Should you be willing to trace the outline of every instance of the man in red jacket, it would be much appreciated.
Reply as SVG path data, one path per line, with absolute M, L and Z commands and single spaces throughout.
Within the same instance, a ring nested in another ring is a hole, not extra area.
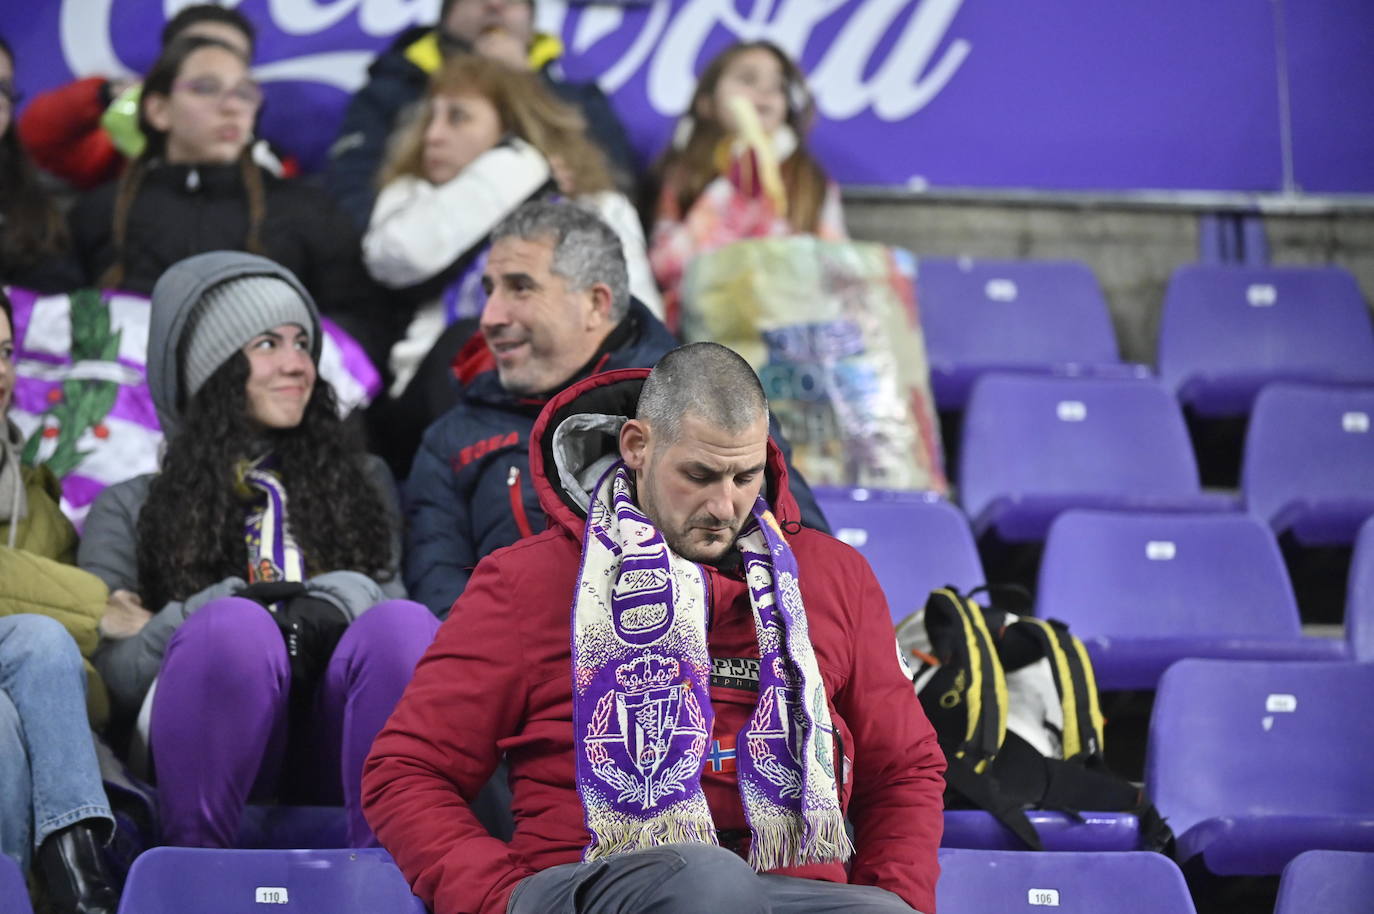
M 945 761 L 898 659 L 885 600 L 867 563 L 851 548 L 800 524 L 781 455 L 768 436 L 766 399 L 749 365 L 723 346 L 689 345 L 664 356 L 646 380 L 642 368 L 597 374 L 559 394 L 543 409 L 531 439 L 530 468 L 552 527 L 482 560 L 372 750 L 363 775 L 363 804 L 369 823 L 433 914 L 644 911 L 669 912 L 934 912 Z M 504 756 L 509 768 L 516 831 L 508 844 L 488 835 L 469 805 Z

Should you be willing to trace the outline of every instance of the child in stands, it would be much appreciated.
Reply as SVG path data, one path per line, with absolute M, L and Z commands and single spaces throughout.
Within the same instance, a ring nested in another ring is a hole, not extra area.
M 732 45 L 711 61 L 702 74 L 686 114 L 680 119 L 673 141 L 655 169 L 661 186 L 653 219 L 650 260 L 664 294 L 671 328 L 679 323 L 679 286 L 691 258 L 734 241 L 808 233 L 827 239 L 846 238 L 838 187 L 805 147 L 804 137 L 815 111 L 802 71 L 780 48 L 763 40 Z
M 358 237 L 324 191 L 296 180 L 279 178 L 256 162 L 252 153 L 253 131 L 263 96 L 240 49 L 217 39 L 194 36 L 180 38 L 166 48 L 143 82 L 138 123 L 146 139 L 144 149 L 119 179 L 83 196 L 70 216 L 75 250 L 89 284 L 147 294 L 165 270 L 180 259 L 211 250 L 240 250 L 265 255 L 297 275 L 325 313 L 336 318 L 365 345 L 383 316 L 372 312 L 375 292 L 359 262 Z

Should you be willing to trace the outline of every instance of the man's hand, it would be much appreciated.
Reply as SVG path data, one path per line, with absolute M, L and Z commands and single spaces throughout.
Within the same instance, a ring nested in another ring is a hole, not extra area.
M 113 640 L 125 639 L 136 635 L 151 618 L 153 614 L 142 606 L 141 599 L 137 594 L 127 590 L 121 589 L 111 593 L 107 601 L 106 608 L 99 625 L 100 634 L 104 637 Z
M 474 44 L 474 50 L 481 56 L 499 61 L 518 70 L 529 70 L 527 49 L 518 37 L 502 29 L 490 29 L 478 37 Z

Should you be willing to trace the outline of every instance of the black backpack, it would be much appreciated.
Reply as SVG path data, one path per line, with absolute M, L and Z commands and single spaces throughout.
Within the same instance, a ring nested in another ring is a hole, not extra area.
M 1082 810 L 1131 812 L 1138 817 L 1144 849 L 1166 851 L 1172 846 L 1172 833 L 1141 789 L 1107 769 L 1103 753 L 1103 725 L 1092 666 L 1084 645 L 1061 623 L 986 608 L 949 586 L 930 593 L 926 606 L 897 624 L 898 647 L 913 669 L 913 683 L 947 757 L 946 806 L 986 809 L 1031 849 L 1042 850 L 1040 838 L 1024 812 L 1028 809 L 1057 810 L 1077 816 Z

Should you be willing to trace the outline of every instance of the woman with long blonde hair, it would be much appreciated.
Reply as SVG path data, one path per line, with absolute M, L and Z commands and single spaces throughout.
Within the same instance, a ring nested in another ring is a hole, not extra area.
M 737 240 L 803 234 L 834 240 L 847 238 L 838 187 L 805 146 L 804 136 L 814 117 L 814 106 L 801 69 L 779 48 L 768 41 L 733 44 L 712 59 L 703 71 L 686 113 L 680 120 L 672 142 L 655 169 L 660 189 L 654 215 L 650 257 L 656 279 L 664 293 L 670 327 L 678 327 L 678 287 L 692 257 Z
M 403 303 L 416 309 L 404 337 L 391 349 L 392 397 L 399 397 L 445 330 L 457 321 L 478 316 L 485 298 L 479 285 L 490 229 L 527 200 L 561 194 L 593 211 L 614 229 L 623 244 L 632 294 L 661 316 L 661 302 L 648 265 L 643 234 L 633 205 L 617 191 L 603 153 L 587 139 L 583 116 L 551 95 L 536 77 L 475 54 L 453 58 L 434 76 L 418 116 L 395 135 L 390 156 L 379 177 L 381 189 L 363 242 L 364 262 L 375 280 L 397 291 Z

